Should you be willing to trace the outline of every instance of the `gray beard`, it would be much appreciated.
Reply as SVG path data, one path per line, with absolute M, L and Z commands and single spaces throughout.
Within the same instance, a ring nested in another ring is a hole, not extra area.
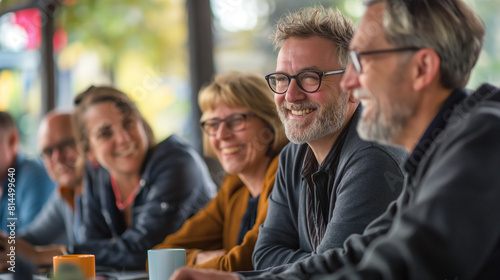
M 344 123 L 347 109 L 348 94 L 342 91 L 334 102 L 321 106 L 317 104 L 308 102 L 300 105 L 301 108 L 314 107 L 317 109 L 317 116 L 312 122 L 308 123 L 288 120 L 287 115 L 287 109 L 285 105 L 282 105 L 282 108 L 278 108 L 279 116 L 284 125 L 286 136 L 292 143 L 299 144 L 306 143 L 337 132 L 341 129 Z M 293 109 L 299 109 L 296 105 Z
M 416 108 L 414 99 L 408 98 L 403 98 L 400 96 L 391 103 L 390 108 L 381 108 L 379 102 L 373 103 L 377 107 L 373 107 L 368 117 L 363 114 L 357 126 L 357 131 L 360 137 L 365 140 L 374 141 L 384 144 L 395 145 L 396 137 L 399 135 L 406 125 L 410 117 L 414 115 Z M 391 85 L 398 85 L 404 82 L 403 72 L 399 72 L 394 74 L 390 80 Z M 353 96 L 371 96 L 371 94 L 363 89 L 356 89 Z M 407 60 L 401 60 L 401 69 Z
M 396 138 L 407 124 L 409 118 L 413 115 L 415 110 L 414 104 L 412 101 L 408 101 L 402 104 L 396 102 L 392 104 L 390 113 L 386 118 L 382 113 L 381 107 L 372 108 L 371 114 L 367 117 L 363 115 L 359 121 L 357 127 L 357 132 L 362 139 L 369 141 L 374 141 L 388 145 L 395 145 L 395 140 Z
M 387 145 L 393 145 L 395 136 L 400 132 L 403 126 L 391 126 L 383 122 L 379 122 L 373 123 L 369 120 L 362 119 L 358 123 L 357 127 L 357 131 L 361 139 L 369 141 L 375 141 Z

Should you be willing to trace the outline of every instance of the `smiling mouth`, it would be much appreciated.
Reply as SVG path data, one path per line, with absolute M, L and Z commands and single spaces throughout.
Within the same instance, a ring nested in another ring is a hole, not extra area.
M 290 110 L 291 114 L 297 116 L 301 116 L 306 115 L 314 111 L 314 109 L 305 109 L 301 110 Z
M 222 149 L 222 154 L 224 155 L 228 155 L 236 153 L 240 151 L 241 149 L 242 151 L 242 146 L 237 147 L 224 149 Z
M 128 149 L 115 154 L 118 157 L 125 157 L 130 155 L 136 151 L 136 146 L 135 144 L 133 145 L 129 148 Z

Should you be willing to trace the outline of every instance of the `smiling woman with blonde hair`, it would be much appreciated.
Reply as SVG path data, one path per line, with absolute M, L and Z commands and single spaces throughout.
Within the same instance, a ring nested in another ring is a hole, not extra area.
M 259 227 L 264 221 L 267 213 L 268 197 L 273 187 L 278 163 L 278 154 L 287 142 L 282 124 L 277 114 L 272 94 L 262 76 L 232 72 L 216 76 L 211 84 L 200 91 L 199 104 L 202 111 L 201 126 L 204 132 L 205 149 L 209 155 L 215 155 L 228 175 L 224 179 L 219 193 L 209 204 L 196 215 L 187 221 L 179 231 L 169 236 L 155 248 L 186 248 L 186 265 L 201 268 L 210 268 L 229 271 L 253 270 L 251 257 L 258 234 Z

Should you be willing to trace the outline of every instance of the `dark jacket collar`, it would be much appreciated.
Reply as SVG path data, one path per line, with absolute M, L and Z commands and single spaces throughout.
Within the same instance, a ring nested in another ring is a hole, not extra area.
M 465 89 L 458 89 L 453 91 L 443 104 L 443 105 L 421 138 L 413 151 L 406 162 L 404 167 L 407 173 L 408 177 L 412 178 L 415 174 L 419 164 L 429 148 L 446 126 L 450 116 L 454 109 L 456 105 L 460 104 L 467 96 Z

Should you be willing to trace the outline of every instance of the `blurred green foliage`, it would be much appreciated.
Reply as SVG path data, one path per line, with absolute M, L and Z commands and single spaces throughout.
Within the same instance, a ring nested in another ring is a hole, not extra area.
M 187 71 L 185 66 L 187 58 L 183 49 L 187 40 L 187 16 L 183 4 L 179 5 L 179 1 L 161 0 L 151 1 L 129 0 L 81 0 L 72 5 L 61 8 L 56 20 L 57 25 L 65 28 L 68 34 L 68 42 L 78 41 L 83 42 L 86 48 L 96 51 L 100 54 L 103 63 L 112 69 L 117 63 L 123 53 L 131 50 L 141 53 L 147 64 L 160 65 L 167 64 L 172 68 L 183 72 Z
M 4 11 L 5 10 L 9 10 L 15 7 L 17 7 L 22 6 L 31 2 L 33 1 L 31 0 L 1 0 L 0 3 L 0 10 Z

